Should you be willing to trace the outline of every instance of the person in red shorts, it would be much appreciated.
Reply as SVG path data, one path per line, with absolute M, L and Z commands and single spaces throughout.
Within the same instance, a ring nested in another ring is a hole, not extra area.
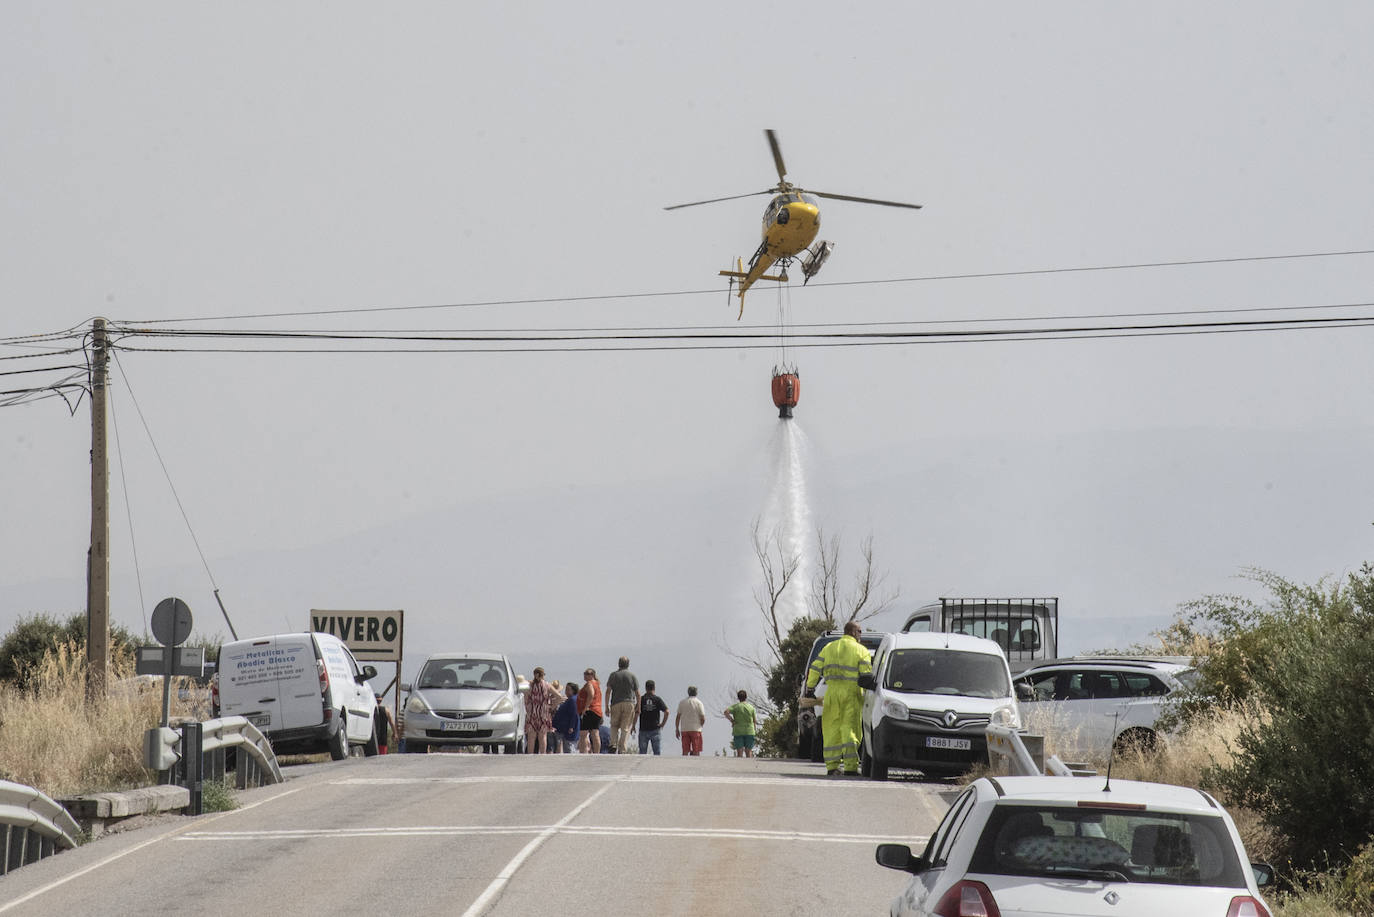
M 699 756 L 702 750 L 702 729 L 707 715 L 704 706 L 697 696 L 697 686 L 688 686 L 688 695 L 678 705 L 675 721 L 675 734 L 681 741 L 683 755 Z

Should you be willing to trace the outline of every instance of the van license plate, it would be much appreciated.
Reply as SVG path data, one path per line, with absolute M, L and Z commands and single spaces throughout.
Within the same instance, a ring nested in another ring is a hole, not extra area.
M 971 740 L 964 738 L 951 738 L 932 736 L 926 740 L 927 747 L 948 749 L 967 750 L 971 750 Z
M 250 714 L 245 718 L 251 723 L 260 730 L 265 728 L 270 725 L 270 715 L 266 714 Z
M 478 725 L 477 721 L 445 721 L 442 726 L 444 732 L 473 732 L 477 731 Z

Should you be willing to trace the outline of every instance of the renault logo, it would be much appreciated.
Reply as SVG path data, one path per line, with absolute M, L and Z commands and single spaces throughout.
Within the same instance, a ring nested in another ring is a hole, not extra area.
M 1104 896 L 1103 900 L 1110 905 L 1115 905 L 1119 902 L 1120 897 L 1116 891 L 1110 891 Z
M 942 719 L 946 728 L 954 729 L 958 721 L 958 717 L 954 710 L 948 710 L 944 712 Z

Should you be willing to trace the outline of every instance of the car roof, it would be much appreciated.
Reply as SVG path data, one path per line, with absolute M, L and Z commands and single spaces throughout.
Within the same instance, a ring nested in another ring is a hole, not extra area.
M 1214 798 L 1199 789 L 1174 785 L 1119 779 L 1111 779 L 1109 784 L 1102 776 L 1087 777 L 1027 776 L 982 778 L 978 783 L 987 783 L 985 790 L 995 794 L 997 801 L 1015 804 L 1070 805 L 1100 803 L 1106 805 L 1143 805 L 1152 810 L 1186 813 L 1219 814 L 1222 810 Z
M 1174 674 L 1195 668 L 1183 657 L 1160 657 L 1088 656 L 1086 657 L 1074 657 L 1040 661 L 1022 671 L 1021 676 L 1043 671 L 1062 668 L 1107 668 L 1132 670 L 1159 671 Z
M 912 648 L 925 649 L 948 649 L 967 652 L 983 653 L 1005 657 L 1002 648 L 993 640 L 969 635 L 930 631 L 924 632 L 901 632 L 887 635 L 886 642 L 891 650 Z
M 426 663 L 433 659 L 496 659 L 507 661 L 505 654 L 497 652 L 434 652 L 425 657 L 424 662 Z

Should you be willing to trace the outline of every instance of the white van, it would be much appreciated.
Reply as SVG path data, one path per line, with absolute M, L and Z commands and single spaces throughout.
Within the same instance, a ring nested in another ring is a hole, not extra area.
M 341 639 L 326 633 L 310 632 L 276 635 L 225 643 L 220 650 L 214 704 L 217 716 L 244 716 L 261 730 L 271 742 L 276 753 L 313 753 L 328 751 L 335 761 L 348 756 L 350 746 L 363 746 L 366 755 L 376 755 L 379 747 L 374 732 L 375 694 L 368 680 L 378 674 L 372 665 L 361 667 Z
M 877 780 L 886 780 L 889 767 L 918 769 L 929 776 L 953 776 L 987 760 L 986 728 L 990 723 L 1015 729 L 1021 728 L 1020 712 L 1006 657 L 998 643 L 983 638 L 959 634 L 926 632 L 886 634 L 874 656 L 871 676 L 860 676 L 859 683 L 864 688 L 860 772 Z

